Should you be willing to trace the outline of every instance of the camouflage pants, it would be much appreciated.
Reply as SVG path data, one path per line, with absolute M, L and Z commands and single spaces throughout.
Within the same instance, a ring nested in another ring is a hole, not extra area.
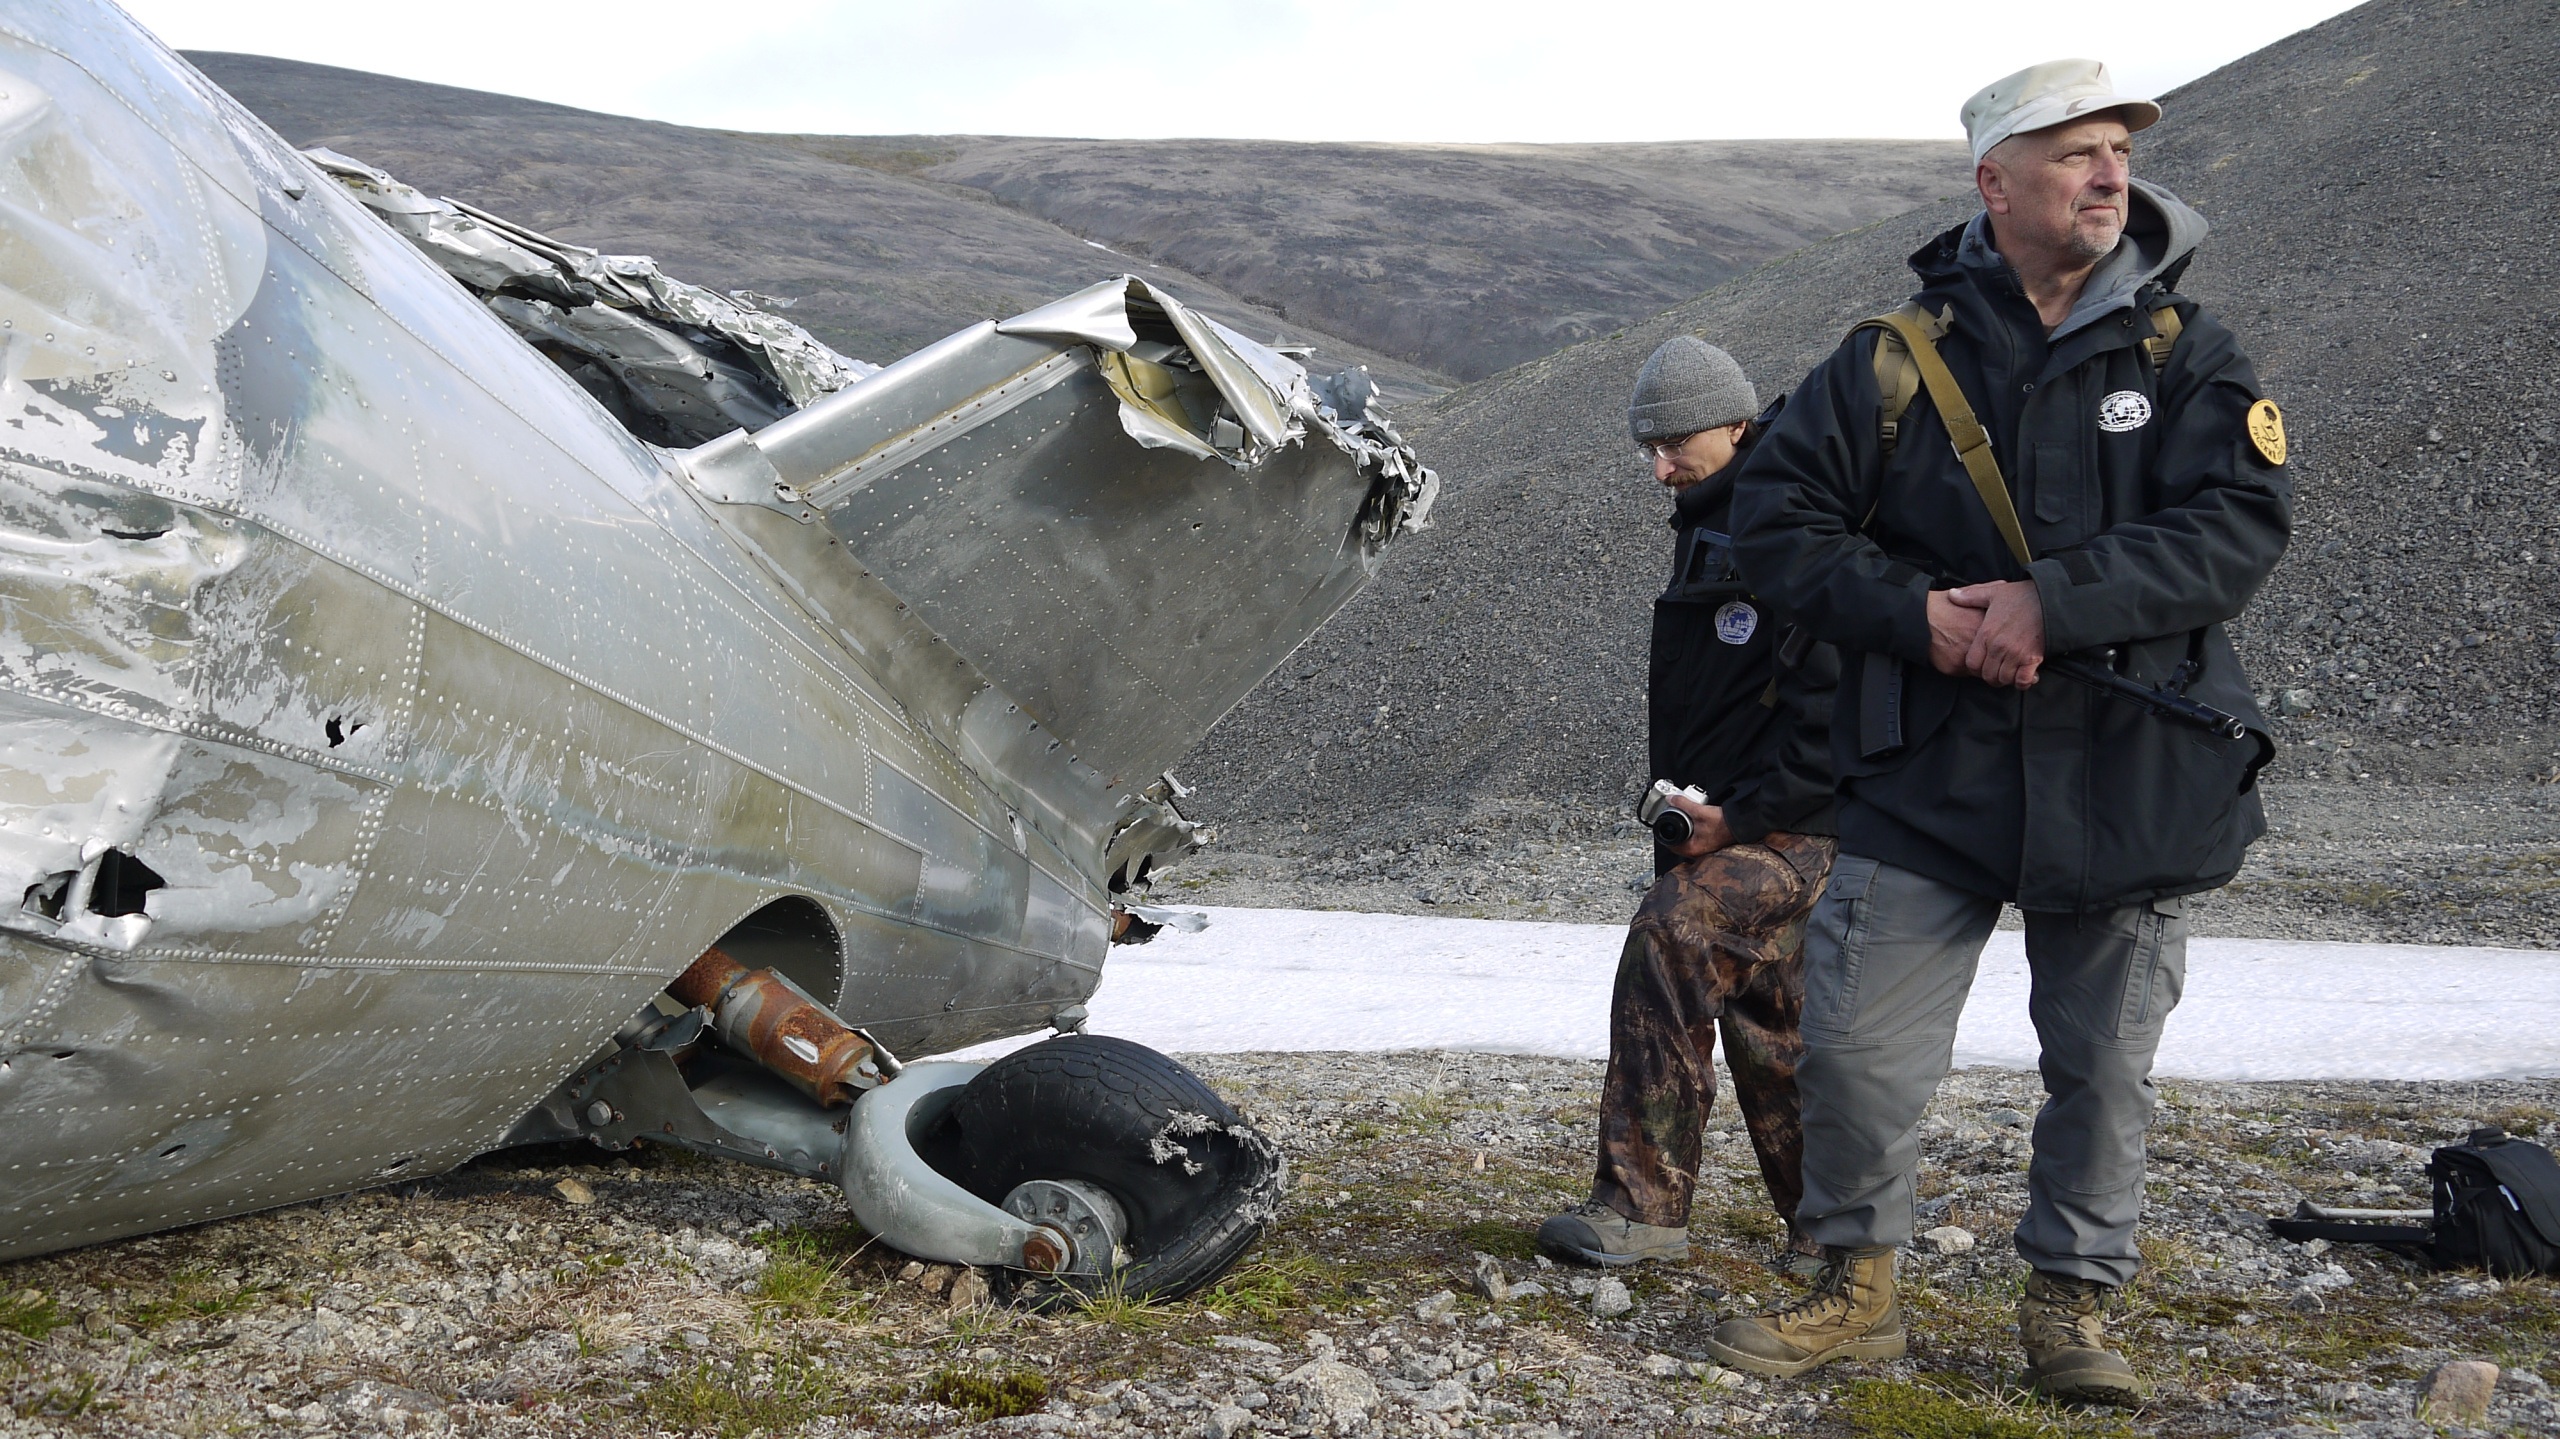
M 1804 997 L 1803 939 L 1806 921 L 1837 853 L 1829 837 L 1772 833 L 1759 843 L 1737 845 L 1679 864 L 1657 879 L 1630 927 L 1613 993 L 1610 1057 L 1603 1090 L 1594 1199 L 1638 1223 L 1686 1226 L 1702 1150 L 1702 1128 L 1714 1098 L 1713 1044 L 1720 1025 L 1736 1097 L 1771 1200 L 1792 1231 L 1802 1191 L 1802 1135 L 1795 1069 L 1804 1049 L 1799 1027 Z

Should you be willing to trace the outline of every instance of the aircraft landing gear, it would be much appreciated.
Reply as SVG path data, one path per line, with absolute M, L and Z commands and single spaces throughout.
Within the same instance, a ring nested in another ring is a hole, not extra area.
M 917 1136 L 919 1154 L 969 1191 L 1023 1219 L 1078 1233 L 1078 1249 L 1109 1262 L 1064 1265 L 1045 1275 L 1012 1268 L 999 1271 L 997 1293 L 1014 1302 L 1039 1304 L 1109 1288 L 1133 1298 L 1175 1298 L 1203 1287 L 1234 1263 L 1275 1216 L 1286 1181 L 1286 1165 L 1276 1148 L 1188 1069 L 1147 1047 L 1108 1036 L 1070 1034 L 1016 1051 L 971 1080 L 934 1129 Z

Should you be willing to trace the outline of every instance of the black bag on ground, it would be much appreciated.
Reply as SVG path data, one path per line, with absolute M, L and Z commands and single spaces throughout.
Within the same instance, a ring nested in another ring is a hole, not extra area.
M 2465 1144 L 2437 1148 L 2425 1170 L 2433 1182 L 2434 1216 L 2429 1226 L 2352 1223 L 2314 1217 L 2269 1220 L 2271 1230 L 2287 1240 L 2375 1243 L 2396 1249 L 2439 1269 L 2481 1268 L 2500 1278 L 2560 1274 L 2560 1162 L 2547 1149 L 2492 1128 L 2476 1129 Z

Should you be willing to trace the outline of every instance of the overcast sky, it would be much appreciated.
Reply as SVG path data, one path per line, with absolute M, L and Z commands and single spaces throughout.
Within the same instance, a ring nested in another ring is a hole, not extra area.
M 1413 0 L 763 0 L 615 0 L 607 5 L 475 0 L 413 4 L 310 0 L 124 0 L 136 16 L 175 46 L 276 55 L 694 125 L 830 133 L 980 133 L 1117 137 L 1206 136 L 1468 142 L 1790 137 L 1956 137 L 1961 99 L 1987 81 L 2041 59 L 2084 54 L 2110 62 L 2121 89 L 2152 96 L 2350 7 L 2335 0 L 2145 0 L 2141 3 L 1717 3 L 1602 0 L 1531 5 Z

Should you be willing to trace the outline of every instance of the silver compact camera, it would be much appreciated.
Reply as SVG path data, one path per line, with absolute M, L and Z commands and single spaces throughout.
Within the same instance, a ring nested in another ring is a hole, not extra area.
M 1694 824 L 1687 813 L 1669 804 L 1670 798 L 1677 797 L 1701 805 L 1709 803 L 1708 794 L 1697 787 L 1679 787 L 1666 780 L 1656 780 L 1637 805 L 1637 819 L 1653 831 L 1658 841 L 1667 846 L 1676 846 L 1688 841 L 1694 835 Z

